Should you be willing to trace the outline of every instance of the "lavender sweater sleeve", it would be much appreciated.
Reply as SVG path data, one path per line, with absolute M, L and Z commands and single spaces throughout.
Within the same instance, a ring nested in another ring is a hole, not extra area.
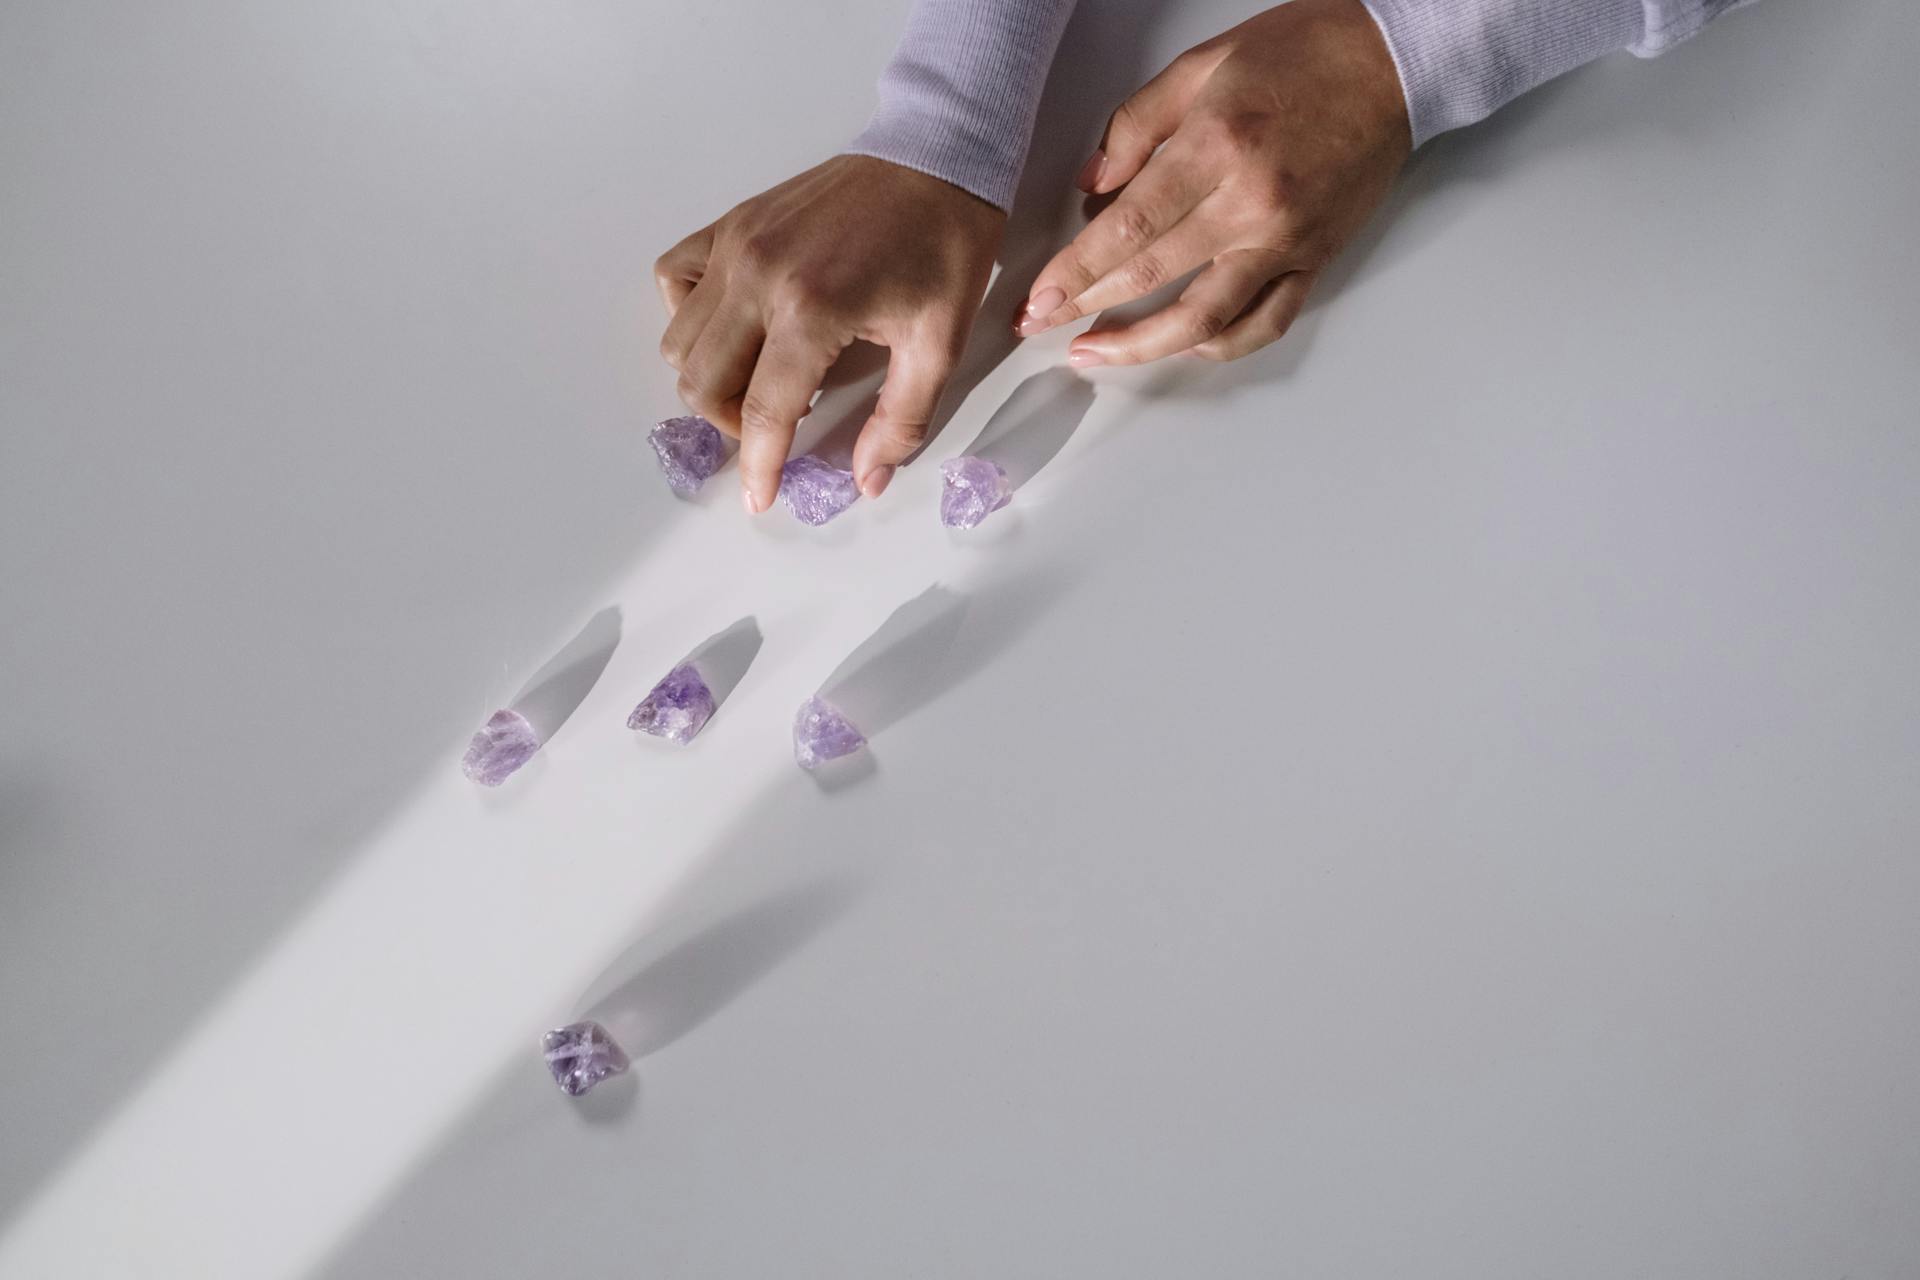
M 848 151 L 880 158 L 944 179 L 1004 209 L 1010 206 L 1033 130 L 1042 87 L 1075 0 L 917 0 L 894 57 L 881 76 L 878 110 Z M 1483 118 L 1511 99 L 1590 60 L 1623 49 L 1651 57 L 1684 40 L 1721 13 L 1751 0 L 1363 0 L 1385 35 L 1407 98 L 1415 144 Z
M 1600 56 L 1623 49 L 1651 58 L 1686 39 L 1718 15 L 1751 0 L 1363 0 L 1384 33 L 1406 94 L 1415 146 L 1440 133 L 1478 121 L 1522 93 Z
M 1075 0 L 917 0 L 895 54 L 879 81 L 879 108 L 848 151 L 876 157 L 943 179 L 1005 209 L 1010 208 L 1023 166 L 1047 73 Z

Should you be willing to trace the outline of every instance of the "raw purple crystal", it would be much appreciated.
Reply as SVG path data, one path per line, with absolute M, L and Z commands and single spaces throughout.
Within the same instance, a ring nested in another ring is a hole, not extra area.
M 521 714 L 509 708 L 495 712 L 471 741 L 462 763 L 464 773 L 471 780 L 485 786 L 498 786 L 528 762 L 539 748 L 540 744 L 531 725 Z
M 866 745 L 865 736 L 837 709 L 817 695 L 808 700 L 799 711 L 794 724 L 794 745 L 796 760 L 802 768 L 811 770 L 826 762 L 852 754 Z
M 813 455 L 802 455 L 788 461 L 783 469 L 779 496 L 794 516 L 805 523 L 817 527 L 825 524 L 849 507 L 860 495 L 852 472 L 837 468 Z
M 944 480 L 940 509 L 941 523 L 949 528 L 970 529 L 977 526 L 990 514 L 1007 505 L 1011 499 L 1012 489 L 1007 473 L 999 464 L 979 456 L 961 456 L 941 462 L 941 470 Z
M 592 1021 L 583 1021 L 546 1033 L 542 1042 L 543 1053 L 552 1075 L 562 1091 L 571 1096 L 583 1095 L 605 1079 L 626 1072 L 630 1060 L 602 1026 Z
M 725 441 L 720 431 L 702 416 L 684 416 L 662 420 L 651 432 L 649 437 L 670 487 L 684 498 L 697 492 L 705 480 L 718 472 L 726 460 Z
M 628 717 L 627 727 L 664 738 L 685 746 L 698 734 L 717 709 L 713 694 L 697 668 L 692 663 L 681 663 L 657 684 Z

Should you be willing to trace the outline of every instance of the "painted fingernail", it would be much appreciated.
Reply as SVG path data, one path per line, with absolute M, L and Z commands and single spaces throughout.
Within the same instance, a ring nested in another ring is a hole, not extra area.
M 895 467 L 891 465 L 882 465 L 872 469 L 860 486 L 863 496 L 869 499 L 876 499 L 885 491 L 894 475 Z
M 1030 298 L 1025 313 L 1028 318 L 1035 320 L 1042 320 L 1060 307 L 1067 300 L 1063 290 L 1057 287 L 1050 286 Z
M 1103 150 L 1096 150 L 1088 159 L 1076 180 L 1077 186 L 1084 191 L 1093 192 L 1097 186 L 1106 166 L 1107 159 Z
M 749 515 L 758 515 L 760 508 L 757 497 L 750 489 L 742 489 L 742 500 L 744 508 Z
M 1099 352 L 1087 349 L 1073 349 L 1068 353 L 1068 364 L 1075 368 L 1084 368 L 1104 365 L 1106 361 L 1104 356 Z

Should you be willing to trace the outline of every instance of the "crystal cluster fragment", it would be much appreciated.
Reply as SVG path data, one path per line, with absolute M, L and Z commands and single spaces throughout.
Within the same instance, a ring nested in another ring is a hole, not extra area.
M 683 662 L 662 679 L 635 708 L 627 720 L 628 728 L 663 738 L 683 746 L 691 742 L 714 714 L 716 705 L 713 693 L 695 665 Z
M 787 462 L 782 472 L 779 497 L 796 518 L 811 526 L 822 526 L 847 509 L 860 496 L 852 471 L 839 469 L 813 455 L 802 455 Z
M 542 1040 L 543 1054 L 555 1081 L 564 1093 L 576 1097 L 584 1094 L 603 1081 L 626 1071 L 629 1066 L 629 1058 L 601 1025 L 591 1021 L 582 1021 L 548 1032 Z
M 540 744 L 530 723 L 516 711 L 505 709 L 495 712 L 472 740 L 462 762 L 463 771 L 470 780 L 488 787 L 498 786 L 519 769 L 538 751 Z

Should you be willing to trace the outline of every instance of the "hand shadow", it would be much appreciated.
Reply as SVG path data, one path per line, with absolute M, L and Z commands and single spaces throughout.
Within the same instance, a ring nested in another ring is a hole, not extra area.
M 542 666 L 508 705 L 528 721 L 542 745 L 548 742 L 586 698 L 607 666 L 621 638 L 622 616 L 618 606 L 610 606 L 595 614 L 582 630 Z

